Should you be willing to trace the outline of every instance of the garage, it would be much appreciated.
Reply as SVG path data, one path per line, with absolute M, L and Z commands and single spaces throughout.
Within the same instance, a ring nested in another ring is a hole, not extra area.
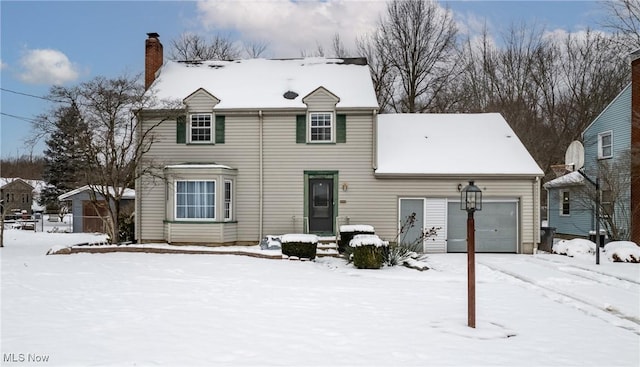
M 475 239 L 476 252 L 495 253 L 517 253 L 518 235 L 518 200 L 488 200 L 483 202 L 482 210 L 475 213 L 474 217 L 476 230 Z M 447 252 L 454 253 L 463 253 L 467 251 L 466 235 L 467 212 L 460 209 L 460 201 L 449 201 L 447 217 L 448 222 L 447 237 Z

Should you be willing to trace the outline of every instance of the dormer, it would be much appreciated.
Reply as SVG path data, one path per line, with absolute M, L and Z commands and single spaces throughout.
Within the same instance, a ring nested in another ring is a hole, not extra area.
M 336 114 L 336 105 L 340 102 L 340 98 L 324 87 L 321 86 L 302 98 L 302 102 L 307 105 L 307 111 L 306 115 L 299 115 L 297 121 L 297 143 L 310 143 L 314 144 L 321 143 L 346 143 L 346 116 Z
M 215 115 L 214 108 L 221 101 L 216 97 L 203 88 L 199 88 L 184 99 L 183 102 L 185 106 L 186 114 L 177 119 L 176 143 L 181 144 L 220 144 L 224 143 L 225 123 L 225 117 L 221 115 Z
M 203 88 L 199 88 L 184 99 L 183 101 L 188 111 L 199 112 L 212 112 L 214 107 L 221 101 L 212 94 Z

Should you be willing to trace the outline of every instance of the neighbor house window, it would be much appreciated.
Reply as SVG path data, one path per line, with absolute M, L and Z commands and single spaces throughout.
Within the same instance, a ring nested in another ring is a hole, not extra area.
M 190 117 L 190 132 L 191 142 L 196 143 L 207 143 L 212 142 L 212 114 L 191 114 Z
M 608 218 L 613 217 L 614 211 L 613 194 L 612 190 L 603 190 L 601 196 L 601 218 Z
M 231 220 L 232 218 L 232 181 L 228 180 L 224 180 L 224 220 Z
M 561 215 L 570 215 L 570 192 L 568 191 L 561 191 Z
M 176 196 L 175 213 L 176 219 L 203 220 L 215 220 L 215 181 L 176 181 Z
M 329 112 L 323 112 L 321 113 L 310 113 L 310 136 L 310 142 L 329 142 L 333 141 L 333 114 Z
M 610 158 L 613 156 L 612 145 L 612 131 L 609 131 L 598 134 L 598 159 Z

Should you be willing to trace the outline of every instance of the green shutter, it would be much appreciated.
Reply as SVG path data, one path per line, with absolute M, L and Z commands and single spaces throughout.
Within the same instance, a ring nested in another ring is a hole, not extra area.
M 176 122 L 176 143 L 179 144 L 185 144 L 186 142 L 186 116 L 182 115 L 177 117 Z
M 217 144 L 221 144 L 225 143 L 225 116 L 223 115 L 216 115 L 215 120 L 215 143 Z
M 346 143 L 346 115 L 342 114 L 337 114 L 336 117 L 336 143 Z
M 296 118 L 296 143 L 306 143 L 306 115 L 297 115 Z

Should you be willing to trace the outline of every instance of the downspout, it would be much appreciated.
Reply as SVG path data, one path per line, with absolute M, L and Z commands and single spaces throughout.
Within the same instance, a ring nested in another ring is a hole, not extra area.
M 373 127 L 372 132 L 372 168 L 374 172 L 374 174 L 377 167 L 377 138 L 378 140 L 377 131 L 377 110 L 373 108 L 372 113 L 372 123 Z
M 258 110 L 259 122 L 259 240 L 263 239 L 263 114 L 262 110 Z
M 533 187 L 534 191 L 534 208 L 537 208 L 534 213 L 533 230 L 533 254 L 537 253 L 540 240 L 540 226 L 541 222 L 540 213 L 541 196 L 540 187 L 540 177 L 536 176 Z

